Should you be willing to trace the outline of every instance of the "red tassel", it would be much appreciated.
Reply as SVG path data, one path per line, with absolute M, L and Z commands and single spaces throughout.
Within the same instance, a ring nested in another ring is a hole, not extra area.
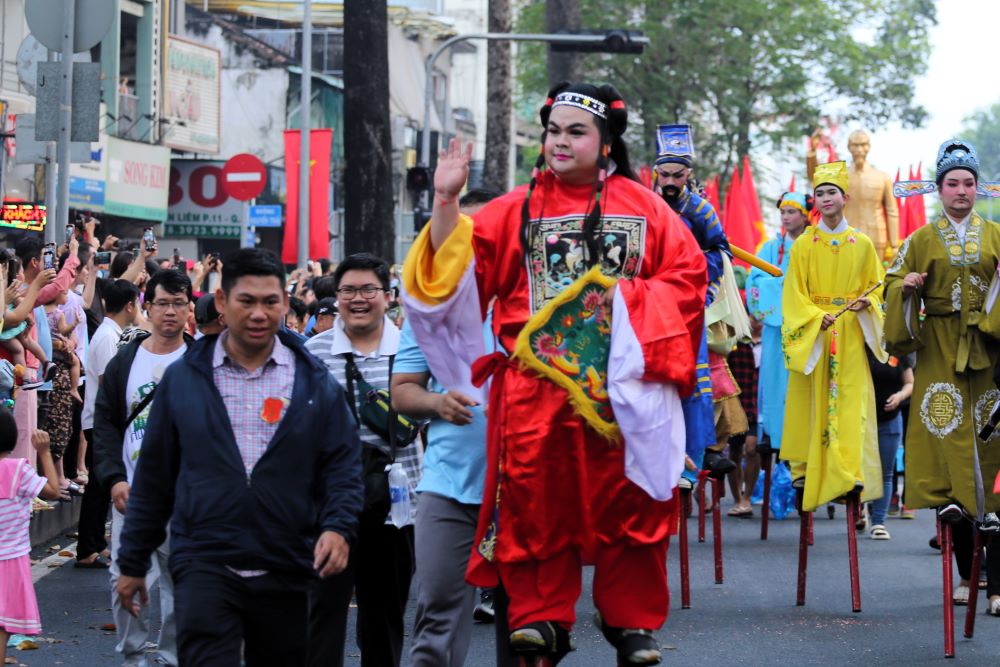
M 834 330 L 831 335 L 830 354 L 835 356 L 837 353 L 836 339 L 837 339 L 836 331 Z

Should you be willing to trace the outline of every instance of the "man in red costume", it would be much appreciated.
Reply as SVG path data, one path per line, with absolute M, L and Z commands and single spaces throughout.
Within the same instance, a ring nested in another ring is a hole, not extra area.
M 680 399 L 692 391 L 696 350 L 701 340 L 707 282 L 704 256 L 691 233 L 658 196 L 635 180 L 621 136 L 628 124 L 625 103 L 613 87 L 563 84 L 553 89 L 541 111 L 543 147 L 529 184 L 491 202 L 471 218 L 458 214 L 458 196 L 468 177 L 471 149 L 455 139 L 441 154 L 436 171 L 432 220 L 416 241 L 403 270 L 407 315 L 433 373 L 444 387 L 487 400 L 477 385 L 490 376 L 487 485 L 467 579 L 480 586 L 496 585 L 498 575 L 509 595 L 510 646 L 518 653 L 551 665 L 573 648 L 568 634 L 575 620 L 574 606 L 581 590 L 581 565 L 595 564 L 594 597 L 600 627 L 624 664 L 658 664 L 661 655 L 652 633 L 665 622 L 669 601 L 666 573 L 667 540 L 677 525 L 676 486 L 684 464 L 685 435 Z M 602 298 L 611 326 L 606 378 L 602 376 L 619 436 L 608 438 L 582 417 L 569 391 L 512 358 L 522 328 L 595 266 L 612 279 Z M 495 297 L 492 326 L 503 350 L 483 358 L 481 327 L 486 308 Z

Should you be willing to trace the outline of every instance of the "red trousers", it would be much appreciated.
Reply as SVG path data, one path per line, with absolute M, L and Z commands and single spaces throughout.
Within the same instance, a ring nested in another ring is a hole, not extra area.
M 596 551 L 593 596 L 595 605 L 609 626 L 623 628 L 659 629 L 666 620 L 669 604 L 666 564 L 668 539 L 650 545 L 632 546 L 624 544 L 598 546 Z M 575 621 L 575 606 L 581 592 L 581 560 L 579 551 L 565 550 L 547 560 L 498 563 L 500 577 L 509 597 L 508 620 L 511 630 L 540 620 L 555 622 L 570 630 Z

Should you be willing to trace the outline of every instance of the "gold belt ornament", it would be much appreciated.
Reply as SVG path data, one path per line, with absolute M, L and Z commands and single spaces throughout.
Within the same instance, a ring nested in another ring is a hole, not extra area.
M 812 298 L 813 303 L 820 306 L 828 306 L 841 307 L 846 305 L 853 301 L 856 297 L 856 294 L 850 294 L 848 295 L 813 295 Z

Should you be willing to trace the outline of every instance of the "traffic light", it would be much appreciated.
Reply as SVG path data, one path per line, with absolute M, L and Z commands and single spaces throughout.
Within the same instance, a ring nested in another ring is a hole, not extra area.
M 412 213 L 413 217 L 414 231 L 419 233 L 422 229 L 429 221 L 431 217 L 430 211 L 426 211 L 418 204 L 414 206 Z
M 408 169 L 406 176 L 406 188 L 412 193 L 421 193 L 429 189 L 431 184 L 431 172 L 428 166 L 416 166 Z
M 589 36 L 603 36 L 603 40 L 572 42 L 554 42 L 550 44 L 550 49 L 554 52 L 620 53 L 629 54 L 642 54 L 647 40 L 638 40 L 645 34 L 641 31 L 633 31 L 621 29 L 614 30 L 578 30 L 571 33 L 556 33 L 559 34 Z

